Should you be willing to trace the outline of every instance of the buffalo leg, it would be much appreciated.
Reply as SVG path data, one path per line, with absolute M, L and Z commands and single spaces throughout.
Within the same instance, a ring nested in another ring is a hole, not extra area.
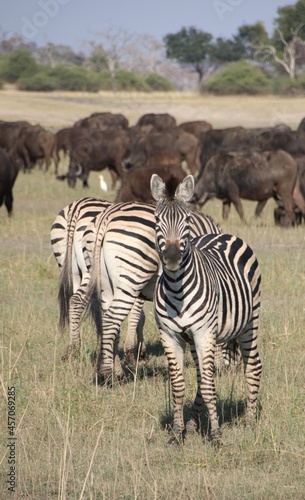
M 264 201 L 259 201 L 257 204 L 255 211 L 255 216 L 258 217 L 260 216 L 268 200 L 262 200 Z
M 222 211 L 222 215 L 224 220 L 228 219 L 229 214 L 230 210 L 231 202 L 228 200 L 224 200 L 223 203 Z

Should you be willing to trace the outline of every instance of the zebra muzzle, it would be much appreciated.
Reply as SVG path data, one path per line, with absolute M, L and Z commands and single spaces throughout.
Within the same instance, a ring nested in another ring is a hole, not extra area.
M 175 243 L 171 243 L 167 245 L 162 255 L 162 261 L 165 268 L 170 271 L 176 271 L 179 269 L 182 259 L 182 255 L 179 246 Z

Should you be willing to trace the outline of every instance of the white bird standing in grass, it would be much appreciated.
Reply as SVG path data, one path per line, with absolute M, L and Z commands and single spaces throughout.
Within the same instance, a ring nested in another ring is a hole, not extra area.
M 106 192 L 108 191 L 108 187 L 106 182 L 102 174 L 99 175 L 100 181 L 100 186 L 101 190 L 105 191 Z

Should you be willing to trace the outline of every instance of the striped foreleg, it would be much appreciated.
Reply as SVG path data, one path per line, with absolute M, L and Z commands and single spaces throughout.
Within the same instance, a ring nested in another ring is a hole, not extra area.
M 174 338 L 159 328 L 160 332 L 161 340 L 167 360 L 170 377 L 172 391 L 174 418 L 172 429 L 173 431 L 173 435 L 168 442 L 169 445 L 174 444 L 182 444 L 184 437 L 184 428 L 185 430 L 183 415 L 183 403 L 185 392 L 185 382 L 183 372 L 184 359 L 185 343 L 183 339 L 178 337 Z
M 221 439 L 221 433 L 218 420 L 216 404 L 216 395 L 214 375 L 214 370 L 215 342 L 211 335 L 211 341 L 206 340 L 197 346 L 191 344 L 191 352 L 196 366 L 197 374 L 197 393 L 193 404 L 190 418 L 187 423 L 186 428 L 188 432 L 190 431 L 199 430 L 200 415 L 202 408 L 204 402 L 208 412 L 210 427 L 210 433 L 212 438 L 216 444 L 219 444 Z

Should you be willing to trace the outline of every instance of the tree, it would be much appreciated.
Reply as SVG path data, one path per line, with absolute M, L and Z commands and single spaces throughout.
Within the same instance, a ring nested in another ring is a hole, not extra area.
M 291 79 L 295 79 L 296 76 L 297 64 L 304 64 L 305 60 L 305 42 L 300 38 L 299 34 L 305 25 L 300 25 L 295 29 L 291 29 L 291 34 L 289 42 L 284 36 L 281 30 L 278 27 L 276 30 L 282 43 L 282 56 L 273 45 L 264 45 L 257 48 L 256 55 L 265 58 L 271 58 L 276 63 L 280 65 L 288 74 Z
M 234 37 L 234 41 L 237 46 L 242 47 L 243 54 L 242 57 L 245 58 L 252 58 L 257 47 L 263 45 L 268 45 L 270 42 L 269 37 L 264 25 L 260 20 L 256 23 L 251 25 L 243 25 L 239 27 L 237 33 Z
M 211 45 L 212 36 L 211 34 L 197 29 L 191 26 L 190 28 L 183 27 L 180 31 L 174 34 L 167 34 L 163 39 L 166 46 L 166 57 L 177 61 L 182 66 L 190 67 L 193 71 L 197 73 L 200 82 L 210 65 L 209 57 L 209 53 Z
M 278 32 L 279 30 L 286 42 L 291 42 L 294 36 L 294 31 L 299 27 L 301 23 L 305 21 L 305 0 L 299 0 L 293 5 L 288 5 L 277 9 L 278 17 L 274 20 L 275 28 L 274 39 L 273 41 L 275 45 L 278 44 L 277 48 L 281 50 L 281 38 L 278 37 Z M 305 29 L 303 32 L 299 31 L 298 34 L 299 38 L 305 40 Z
M 107 57 L 101 44 L 94 45 L 91 54 L 89 58 L 89 68 L 96 72 L 99 72 L 107 70 Z
M 76 54 L 69 46 L 60 44 L 47 43 L 46 45 L 40 48 L 36 51 L 34 55 L 39 64 L 47 65 L 53 68 L 59 65 L 63 65 L 64 64 L 72 66 L 80 66 L 83 64 L 84 58 L 81 54 Z
M 96 33 L 97 42 L 89 42 L 97 58 L 99 53 L 101 59 L 105 60 L 106 68 L 110 76 L 113 91 L 117 91 L 116 78 L 116 73 L 125 57 L 128 55 L 129 48 L 132 42 L 133 36 L 126 30 L 122 28 L 110 28 L 100 33 Z
M 220 37 L 212 44 L 209 52 L 211 61 L 218 63 L 224 63 L 231 62 L 239 60 L 244 57 L 245 53 L 243 45 L 242 45 L 234 40 L 226 39 Z

